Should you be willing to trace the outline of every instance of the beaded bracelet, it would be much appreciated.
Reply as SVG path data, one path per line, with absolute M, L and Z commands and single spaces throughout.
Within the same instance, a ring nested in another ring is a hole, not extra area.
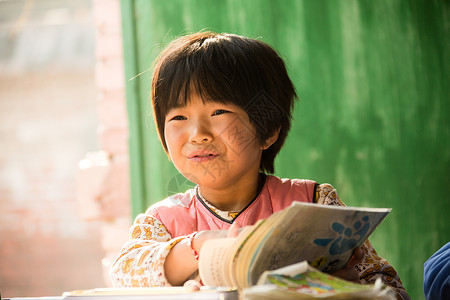
M 194 249 L 193 244 L 194 239 L 198 233 L 199 232 L 193 232 L 192 234 L 188 235 L 188 241 L 187 243 L 190 247 L 195 259 L 197 260 L 199 259 L 199 255 L 197 251 Z

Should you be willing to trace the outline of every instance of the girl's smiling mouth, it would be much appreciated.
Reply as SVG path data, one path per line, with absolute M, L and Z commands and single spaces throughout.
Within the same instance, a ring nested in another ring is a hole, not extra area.
M 197 151 L 193 152 L 188 155 L 189 160 L 191 160 L 197 162 L 206 162 L 211 160 L 219 156 L 217 153 L 209 152 L 207 152 L 203 150 L 204 151 Z

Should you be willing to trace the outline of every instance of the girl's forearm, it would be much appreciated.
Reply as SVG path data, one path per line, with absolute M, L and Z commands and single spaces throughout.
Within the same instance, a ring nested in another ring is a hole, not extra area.
M 184 239 L 177 243 L 170 251 L 166 258 L 164 267 L 165 275 L 167 279 L 170 284 L 176 286 L 183 285 L 185 281 L 187 281 L 191 275 L 197 271 L 198 267 L 198 261 L 194 256 L 191 248 L 188 244 L 188 239 Z
M 192 248 L 188 243 L 189 239 L 184 239 L 177 243 L 170 251 L 165 261 L 164 269 L 166 278 L 171 285 L 183 285 L 198 269 L 198 260 L 194 257 L 193 248 L 199 254 L 205 240 L 229 237 L 236 237 L 239 232 L 239 225 L 235 223 L 232 224 L 229 230 L 206 230 L 198 232 L 192 242 Z

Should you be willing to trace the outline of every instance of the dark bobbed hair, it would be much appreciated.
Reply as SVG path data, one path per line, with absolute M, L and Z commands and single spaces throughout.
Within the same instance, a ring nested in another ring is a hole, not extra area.
M 186 104 L 189 100 L 190 95 L 196 94 L 204 101 L 215 101 L 223 103 L 232 103 L 244 109 L 247 113 L 251 122 L 255 127 L 257 137 L 262 145 L 270 137 L 280 130 L 278 138 L 272 146 L 263 151 L 260 166 L 260 171 L 268 173 L 274 173 L 274 160 L 284 143 L 291 126 L 293 104 L 297 96 L 293 85 L 289 77 L 283 60 L 274 49 L 262 41 L 231 34 L 221 34 L 210 32 L 201 32 L 179 37 L 170 43 L 157 59 L 152 80 L 151 98 L 157 127 L 162 144 L 167 153 L 167 146 L 164 134 L 165 118 L 169 110 L 182 104 Z

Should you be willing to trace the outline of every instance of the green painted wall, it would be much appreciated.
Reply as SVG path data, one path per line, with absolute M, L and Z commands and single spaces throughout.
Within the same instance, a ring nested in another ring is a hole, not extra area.
M 185 190 L 187 184 L 171 165 L 163 151 L 156 134 L 149 104 L 149 91 L 152 63 L 162 48 L 176 36 L 204 29 L 222 32 L 230 32 L 261 39 L 275 47 L 285 59 L 301 100 L 297 103 L 293 128 L 285 148 L 277 159 L 276 174 L 283 177 L 308 178 L 331 183 L 336 187 L 341 198 L 347 205 L 381 207 L 393 207 L 393 212 L 375 233 L 371 239 L 379 253 L 396 267 L 413 299 L 423 299 L 422 284 L 423 262 L 442 245 L 450 240 L 449 212 L 450 196 L 450 152 L 449 45 L 450 29 L 448 1 L 418 1 L 396 0 L 361 1 L 339 1 L 307 0 L 303 1 L 237 0 L 222 1 L 204 0 L 176 1 L 122 0 L 124 45 L 130 130 L 131 177 L 134 215 L 144 210 L 151 204 L 178 190 Z

